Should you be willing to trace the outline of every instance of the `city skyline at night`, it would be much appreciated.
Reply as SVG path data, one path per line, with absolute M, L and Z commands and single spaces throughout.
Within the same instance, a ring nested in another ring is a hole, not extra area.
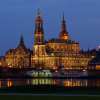
M 47 97 L 50 99 L 57 97 L 62 99 L 63 96 L 68 98 L 73 97 L 78 97 L 80 98 L 84 96 L 88 99 L 87 97 L 92 98 L 100 96 L 100 0 L 0 0 L 0 94 L 0 98 L 4 97 L 5 98 L 9 96 L 13 96 L 13 98 L 17 98 L 23 99 L 24 95 L 26 98 L 32 97 L 37 100 L 36 95 L 40 99 Z
M 2 56 L 0 59 L 0 66 L 5 67 L 5 66 L 9 68 L 29 68 L 44 69 L 57 70 L 61 69 L 68 70 L 74 69 L 73 70 L 77 69 L 78 70 L 85 70 L 89 68 L 88 66 L 90 61 L 95 57 L 95 51 L 93 52 L 86 52 L 80 49 L 80 43 L 77 41 L 72 39 L 68 31 L 66 22 L 64 14 L 62 16 L 61 26 L 59 34 L 56 38 L 52 38 L 48 40 L 45 39 L 44 28 L 44 21 L 41 15 L 40 10 L 37 10 L 37 15 L 35 19 L 35 23 L 34 36 L 33 34 L 34 39 L 33 47 L 32 49 L 27 48 L 24 42 L 23 35 L 21 35 L 19 43 L 16 48 L 9 48 L 9 49 L 6 53 L 5 51 L 5 56 Z
M 95 48 L 100 44 L 99 37 L 100 27 L 99 29 L 100 24 L 99 17 L 100 17 L 99 12 L 99 1 L 97 0 L 91 0 L 93 1 L 88 0 L 84 0 L 78 1 L 80 0 L 75 1 L 69 0 L 58 0 L 60 1 L 55 0 L 51 0 L 45 1 L 37 0 L 33 1 L 33 0 L 28 1 L 22 0 L 14 0 L 16 1 L 11 0 L 5 1 L 1 0 L 0 3 L 0 14 L 1 12 L 0 20 L 1 24 L 0 22 L 0 55 L 4 55 L 5 52 L 10 48 L 15 48 L 17 45 L 21 34 L 23 34 L 25 40 L 25 44 L 26 44 L 28 48 L 32 48 L 33 40 L 34 23 L 36 15 L 37 9 L 40 8 L 41 10 L 42 16 L 44 21 L 44 25 L 45 39 L 48 39 L 58 37 L 58 35 L 60 31 L 60 26 L 62 14 L 64 12 L 68 30 L 69 33 L 74 40 L 78 40 L 80 43 L 81 48 L 86 49 L 90 48 Z M 56 5 L 56 2 L 58 2 L 58 5 Z

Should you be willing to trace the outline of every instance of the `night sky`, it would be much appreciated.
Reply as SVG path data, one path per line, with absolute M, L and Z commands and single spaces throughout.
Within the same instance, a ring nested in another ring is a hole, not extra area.
M 67 23 L 67 27 L 70 35 L 73 40 L 76 40 L 80 42 L 80 44 L 81 48 L 85 49 L 92 48 L 90 49 L 97 47 L 99 44 L 100 46 L 100 0 L 0 0 L 0 55 L 4 55 L 5 52 L 10 48 L 16 48 L 16 47 L 18 44 L 20 37 L 20 36 L 22 33 L 25 41 L 25 43 L 28 48 L 32 48 L 33 40 L 34 25 L 34 21 L 36 16 L 37 10 L 39 8 L 41 9 L 41 13 L 43 17 L 44 21 L 45 38 L 48 39 L 58 37 L 60 30 L 62 15 L 63 11 L 65 14 L 66 21 Z

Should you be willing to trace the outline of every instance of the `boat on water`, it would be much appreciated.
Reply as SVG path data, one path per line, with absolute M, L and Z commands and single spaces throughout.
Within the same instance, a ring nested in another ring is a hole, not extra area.
M 31 70 L 33 71 L 29 71 L 25 74 L 31 77 L 53 77 L 52 74 L 53 73 L 49 70 Z
M 26 75 L 31 76 L 29 77 L 42 78 L 56 78 L 54 77 L 59 78 L 75 77 L 87 77 L 88 75 L 88 74 L 87 70 L 77 71 L 73 70 L 75 71 L 62 71 L 54 70 L 56 71 L 46 70 L 33 70 L 26 72 Z

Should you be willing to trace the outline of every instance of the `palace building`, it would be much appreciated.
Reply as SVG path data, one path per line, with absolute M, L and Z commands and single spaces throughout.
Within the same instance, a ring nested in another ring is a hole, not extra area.
M 34 43 L 32 47 L 32 50 L 26 48 L 24 41 L 23 36 L 21 36 L 19 43 L 17 47 L 13 49 L 9 49 L 5 54 L 5 56 L 0 58 L 0 66 L 3 67 L 20 68 L 35 68 L 54 69 L 58 69 L 62 68 L 67 70 L 72 69 L 86 69 L 88 68 L 88 64 L 89 62 L 94 56 L 90 54 L 86 53 L 82 53 L 81 51 L 79 42 L 72 40 L 69 35 L 66 24 L 66 20 L 65 19 L 63 14 L 63 16 L 61 24 L 61 30 L 59 33 L 57 38 L 54 38 L 49 40 L 45 40 L 43 24 L 43 20 L 40 13 L 38 13 L 36 18 L 35 21 L 34 39 Z

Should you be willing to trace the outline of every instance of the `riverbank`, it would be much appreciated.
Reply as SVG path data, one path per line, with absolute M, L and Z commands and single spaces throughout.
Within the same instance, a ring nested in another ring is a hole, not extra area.
M 15 86 L 7 88 L 2 88 L 0 89 L 0 93 L 5 93 L 3 94 L 7 93 L 5 94 L 10 93 L 21 93 L 28 94 L 26 93 L 35 94 L 58 94 L 62 95 L 60 94 L 75 95 L 100 95 L 100 88 L 94 87 L 66 87 L 60 86 L 46 85 L 37 85 L 39 86 L 33 85 L 35 86 L 31 85 L 27 85 L 23 86 Z
M 5 100 L 81 100 L 79 99 L 84 100 L 100 100 L 100 96 L 63 96 L 59 95 L 61 96 L 57 95 L 43 95 L 45 96 L 37 95 L 39 96 L 35 95 L 15 95 L 17 94 L 13 95 L 9 95 L 5 94 L 7 95 L 0 95 L 0 99 Z
M 79 87 L 75 88 L 66 88 L 58 87 L 46 86 L 42 86 L 42 88 L 35 86 L 36 87 L 30 86 L 20 86 L 16 87 L 12 87 L 8 89 L 9 88 L 1 89 L 0 90 L 0 99 L 5 100 L 53 100 L 51 99 L 60 100 L 68 100 L 66 99 L 73 100 L 81 100 L 79 99 L 84 100 L 99 100 L 100 98 L 100 89 L 96 88 L 77 88 Z
M 44 95 L 40 96 L 42 95 L 23 95 L 25 94 L 22 95 L 18 94 L 20 95 L 12 94 L 13 95 L 6 94 L 2 94 L 1 96 L 0 94 L 0 99 L 5 100 L 81 100 L 79 99 L 84 100 L 99 100 L 100 98 L 100 96 L 90 96 L 86 95 L 82 96 L 73 96 L 72 95 L 70 96 L 71 95 L 67 96 L 69 95 L 65 96 L 61 95 L 63 96 L 59 95 L 48 95 L 42 96 Z

